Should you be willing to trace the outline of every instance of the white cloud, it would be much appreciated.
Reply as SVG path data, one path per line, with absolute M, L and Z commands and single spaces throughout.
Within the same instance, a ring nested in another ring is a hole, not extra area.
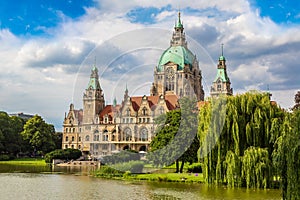
M 184 2 L 167 0 L 151 1 L 147 0 L 117 1 L 99 0 L 98 8 L 86 8 L 86 14 L 76 20 L 66 19 L 57 27 L 49 28 L 42 27 L 52 38 L 34 37 L 17 37 L 5 28 L 0 31 L 0 103 L 3 109 L 10 112 L 19 112 L 38 113 L 55 123 L 57 128 L 61 128 L 61 122 L 70 102 L 75 101 L 76 108 L 82 108 L 82 93 L 88 81 L 90 69 L 96 55 L 99 70 L 102 75 L 101 82 L 108 104 L 116 96 L 120 103 L 127 82 L 129 90 L 134 94 L 149 93 L 153 73 L 153 69 L 157 63 L 161 52 L 168 47 L 179 6 L 182 11 L 182 18 L 187 36 L 192 36 L 188 40 L 189 46 L 198 57 L 207 89 L 215 75 L 216 62 L 220 53 L 220 44 L 225 43 L 225 56 L 227 60 L 228 73 L 235 91 L 240 92 L 255 88 L 264 89 L 267 83 L 273 92 L 273 98 L 285 107 L 291 107 L 295 90 L 300 87 L 296 77 L 300 72 L 297 59 L 300 46 L 300 31 L 299 26 L 290 27 L 276 24 L 268 18 L 261 18 L 256 10 L 251 10 L 248 1 L 243 0 L 207 1 L 188 1 Z M 149 7 L 162 8 L 171 5 L 172 11 L 164 10 L 157 14 L 153 25 L 134 24 L 125 16 L 128 12 L 139 7 Z M 188 12 L 187 8 L 199 9 L 199 12 Z M 105 67 L 106 62 L 111 65 Z

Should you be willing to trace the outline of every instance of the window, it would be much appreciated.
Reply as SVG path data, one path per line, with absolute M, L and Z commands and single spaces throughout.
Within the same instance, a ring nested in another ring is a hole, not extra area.
M 75 132 L 75 128 L 73 128 L 73 132 Z
M 81 149 L 81 145 L 78 145 L 78 149 Z
M 65 145 L 65 149 L 69 148 L 68 147 L 68 145 Z
M 132 139 L 131 129 L 127 127 L 124 131 L 125 137 L 125 141 L 131 141 Z
M 66 136 L 65 141 L 68 142 L 68 136 Z
M 142 115 L 147 115 L 147 111 L 146 107 L 143 107 L 142 111 Z
M 146 128 L 142 128 L 140 132 L 140 140 L 143 141 L 147 141 L 148 139 L 148 130 Z
M 86 135 L 85 140 L 85 141 L 89 141 L 89 135 Z
M 130 109 L 128 107 L 126 111 L 126 116 L 130 116 Z
M 71 145 L 71 148 L 74 149 L 74 145 Z
M 75 141 L 75 137 L 73 135 L 72 137 L 72 141 Z
M 68 128 L 66 128 L 66 134 L 68 132 Z
M 164 112 L 164 108 L 161 106 L 159 110 L 160 114 L 163 114 Z
M 106 130 L 104 130 L 103 135 L 103 139 L 101 140 L 105 141 L 108 141 L 108 131 Z
M 81 142 L 81 137 L 79 137 L 78 141 Z
M 107 144 L 103 144 L 102 147 L 103 150 L 107 150 L 108 149 L 108 145 Z

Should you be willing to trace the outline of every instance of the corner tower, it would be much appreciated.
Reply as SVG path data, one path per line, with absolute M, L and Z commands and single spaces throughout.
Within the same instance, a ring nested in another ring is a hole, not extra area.
M 222 43 L 221 51 L 221 55 L 219 58 L 217 68 L 217 73 L 216 77 L 213 82 L 210 93 L 211 97 L 216 97 L 220 95 L 233 95 L 233 90 L 231 87 L 231 83 L 229 78 L 227 74 L 226 65 L 226 60 L 223 54 L 223 45 Z
M 152 96 L 159 95 L 176 95 L 180 98 L 184 96 L 195 97 L 199 100 L 204 100 L 204 93 L 202 83 L 202 77 L 201 72 L 199 69 L 198 61 L 196 57 L 188 48 L 183 25 L 181 18 L 180 11 L 178 14 L 178 19 L 175 23 L 174 29 L 170 43 L 170 47 L 162 54 L 159 60 L 158 64 L 155 68 L 154 73 L 154 81 L 150 93 Z
M 94 66 L 91 72 L 90 79 L 87 87 L 83 95 L 83 123 L 86 124 L 93 124 L 98 114 L 102 111 L 105 106 L 105 104 L 104 95 L 100 85 L 99 79 L 98 70 L 96 66 Z

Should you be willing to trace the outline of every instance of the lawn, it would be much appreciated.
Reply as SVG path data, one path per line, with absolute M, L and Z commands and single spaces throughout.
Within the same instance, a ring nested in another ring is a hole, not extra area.
M 40 158 L 19 158 L 21 159 L 16 159 L 8 161 L 0 161 L 0 164 L 4 164 L 21 165 L 32 165 L 41 166 L 45 166 L 47 165 L 44 159 Z
M 164 174 L 155 173 L 151 174 L 135 174 L 129 177 L 136 180 L 160 181 L 165 182 L 191 182 L 202 183 L 204 182 L 203 175 L 204 174 L 192 173 L 168 173 Z

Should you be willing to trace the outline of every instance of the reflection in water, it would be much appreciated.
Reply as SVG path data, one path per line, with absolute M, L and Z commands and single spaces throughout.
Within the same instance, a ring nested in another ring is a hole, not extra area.
M 63 172 L 62 174 L 42 173 L 0 173 L 0 200 L 25 199 L 79 199 L 83 200 L 88 199 L 95 199 L 116 200 L 120 199 L 143 200 L 158 200 L 162 199 L 173 200 L 185 199 L 198 200 L 259 200 L 263 199 L 268 200 L 280 200 L 280 190 L 257 190 L 235 189 L 229 189 L 225 187 L 218 187 L 208 186 L 204 184 L 193 184 L 171 183 L 156 182 L 120 181 L 96 178 L 88 176 L 79 176 L 69 175 L 68 172 L 77 174 L 81 174 L 79 168 L 75 169 L 67 168 L 54 170 Z M 88 174 L 89 171 L 94 169 L 87 169 L 84 173 Z M 48 168 L 47 172 L 51 172 L 52 168 Z M 4 166 L 1 164 L 0 169 Z

